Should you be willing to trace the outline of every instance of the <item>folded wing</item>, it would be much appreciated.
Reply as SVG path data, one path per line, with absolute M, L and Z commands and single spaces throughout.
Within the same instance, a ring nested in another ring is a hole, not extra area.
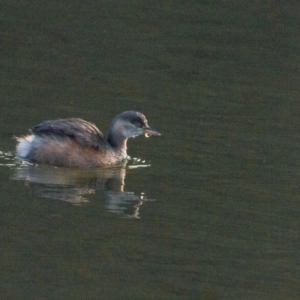
M 68 119 L 62 119 L 46 121 L 34 127 L 32 130 L 33 133 L 38 136 L 42 136 L 46 135 L 55 137 L 59 138 L 68 137 L 75 140 L 81 145 L 85 147 L 92 147 L 97 149 L 101 146 L 103 146 L 107 143 L 103 134 L 94 124 L 78 118 L 70 118 Z

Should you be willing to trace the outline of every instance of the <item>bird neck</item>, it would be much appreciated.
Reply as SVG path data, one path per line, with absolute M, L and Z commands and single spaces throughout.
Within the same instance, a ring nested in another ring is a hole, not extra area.
M 110 131 L 107 137 L 107 140 L 111 147 L 123 157 L 126 157 L 127 155 L 127 138 L 119 134 L 114 133 L 113 135 Z

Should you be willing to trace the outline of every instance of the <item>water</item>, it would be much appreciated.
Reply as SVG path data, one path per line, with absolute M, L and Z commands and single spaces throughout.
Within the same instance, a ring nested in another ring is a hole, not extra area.
M 1 3 L 1 124 L 0 133 L 1 219 L 1 299 L 274 299 L 297 299 L 300 293 L 299 258 L 299 145 L 299 48 L 298 7 L 296 3 L 271 3 L 231 1 L 213 2 L 197 1 L 186 3 L 166 1 L 118 1 L 54 3 L 21 3 L 9 1 Z M 162 133 L 162 137 L 138 138 L 129 141 L 129 155 L 142 159 L 111 170 L 80 170 L 24 165 L 15 162 L 10 153 L 14 151 L 15 141 L 10 137 L 26 133 L 27 129 L 43 120 L 66 117 L 79 117 L 95 122 L 104 133 L 114 115 L 129 109 L 137 110 L 146 114 L 150 125 Z M 151 166 L 134 168 L 139 164 Z

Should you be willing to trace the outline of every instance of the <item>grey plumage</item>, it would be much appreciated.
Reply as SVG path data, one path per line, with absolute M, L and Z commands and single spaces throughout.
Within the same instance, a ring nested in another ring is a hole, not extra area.
M 21 158 L 37 163 L 52 164 L 50 165 L 73 167 L 100 167 L 117 163 L 127 158 L 127 138 L 143 135 L 147 137 L 151 135 L 160 135 L 158 132 L 148 126 L 146 117 L 141 113 L 133 111 L 128 111 L 120 114 L 114 118 L 110 125 L 107 137 L 92 123 L 86 121 L 78 118 L 61 119 L 45 121 L 36 126 L 32 129 L 31 134 L 17 139 L 18 143 L 17 148 L 17 156 Z
M 51 120 L 43 122 L 32 129 L 32 133 L 38 136 L 52 135 L 60 137 L 68 137 L 73 139 L 77 141 L 81 145 L 87 147 L 92 147 L 98 149 L 100 145 L 105 145 L 106 141 L 104 136 L 102 132 L 92 123 L 86 121 L 79 118 L 71 118 L 67 119 L 63 119 Z

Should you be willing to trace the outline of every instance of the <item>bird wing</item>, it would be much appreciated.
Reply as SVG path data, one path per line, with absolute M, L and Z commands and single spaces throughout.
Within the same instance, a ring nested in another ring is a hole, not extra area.
M 100 145 L 105 145 L 106 140 L 103 134 L 94 124 L 78 118 L 70 118 L 68 119 L 62 119 L 46 121 L 34 127 L 31 131 L 36 135 L 40 136 L 47 135 L 51 135 L 61 137 L 68 137 L 74 139 L 81 145 L 87 147 L 99 148 Z

